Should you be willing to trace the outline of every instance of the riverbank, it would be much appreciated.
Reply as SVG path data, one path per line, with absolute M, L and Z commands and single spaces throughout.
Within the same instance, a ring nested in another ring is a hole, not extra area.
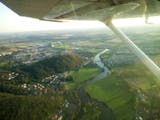
M 109 49 L 106 49 L 96 55 L 94 58 L 93 62 L 99 66 L 97 67 L 101 67 L 99 68 L 103 69 L 103 72 L 102 72 L 93 79 L 92 82 L 94 82 L 94 81 L 102 79 L 108 74 L 109 70 L 104 64 L 101 59 L 100 56 L 109 51 Z
M 94 58 L 94 63 L 98 65 L 99 67 L 103 69 L 103 72 L 102 72 L 95 77 L 95 78 L 85 81 L 81 84 L 79 89 L 78 91 L 78 95 L 81 101 L 81 109 L 83 108 L 83 106 L 89 103 L 91 103 L 95 105 L 96 105 L 96 106 L 99 110 L 100 111 L 99 120 L 113 120 L 115 119 L 111 109 L 102 102 L 98 101 L 98 100 L 91 97 L 86 91 L 86 86 L 92 82 L 97 81 L 95 80 L 99 80 L 103 78 L 107 75 L 108 71 L 108 69 L 101 60 L 100 57 L 103 54 L 108 51 L 110 50 L 106 49 L 105 50 L 97 54 Z M 84 110 L 82 110 L 80 110 L 82 111 Z
M 64 117 L 72 116 L 72 118 L 68 118 L 68 120 L 74 119 L 81 120 L 89 120 L 87 119 L 94 120 L 114 120 L 114 116 L 111 109 L 102 102 L 99 101 L 91 97 L 86 91 L 86 89 L 87 85 L 88 85 L 96 80 L 98 80 L 102 78 L 107 75 L 108 71 L 108 68 L 104 66 L 104 65 L 100 58 L 101 55 L 108 51 L 108 49 L 106 49 L 102 51 L 95 55 L 93 62 L 98 65 L 98 67 L 95 65 L 87 67 L 85 67 L 77 71 L 71 73 L 71 75 L 73 79 L 74 82 L 69 83 L 69 90 L 67 95 L 67 99 L 68 107 L 65 111 L 70 111 L 70 113 L 67 112 L 67 113 Z M 73 112 L 75 114 L 70 114 Z

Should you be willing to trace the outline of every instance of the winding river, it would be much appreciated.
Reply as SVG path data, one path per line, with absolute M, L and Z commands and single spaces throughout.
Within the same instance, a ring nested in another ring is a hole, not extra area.
M 110 50 L 108 49 L 106 49 L 96 55 L 94 58 L 94 63 L 98 65 L 99 67 L 103 69 L 103 72 L 96 76 L 92 81 L 99 80 L 105 77 L 107 74 L 109 70 L 104 64 L 101 60 L 100 57 L 101 55 Z
M 103 54 L 108 51 L 110 50 L 106 49 L 96 55 L 94 58 L 94 63 L 98 65 L 99 67 L 103 69 L 103 72 L 102 72 L 95 77 L 95 78 L 88 80 L 84 81 L 80 86 L 78 93 L 78 95 L 81 101 L 81 105 L 83 109 L 83 106 L 87 103 L 92 103 L 96 105 L 101 112 L 100 117 L 99 119 L 102 120 L 113 120 L 115 119 L 112 111 L 107 105 L 102 102 L 99 101 L 93 98 L 87 93 L 85 89 L 87 85 L 94 81 L 99 80 L 105 77 L 107 74 L 109 70 L 108 69 L 101 60 L 100 57 Z

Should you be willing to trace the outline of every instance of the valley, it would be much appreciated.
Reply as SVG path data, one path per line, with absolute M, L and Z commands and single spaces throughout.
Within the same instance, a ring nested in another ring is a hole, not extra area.
M 128 48 L 126 44 L 117 38 L 112 32 L 105 28 L 101 28 L 101 29 L 69 31 L 44 31 L 25 33 L 14 33 L 0 34 L 0 112 L 0 119 L 7 120 L 14 120 L 16 115 L 16 120 L 35 119 L 44 120 L 93 120 L 109 120 L 113 119 L 120 120 L 159 120 L 160 116 L 160 105 L 158 101 L 160 100 L 160 80 L 150 71 L 146 67 Z M 133 41 L 137 45 L 160 67 L 160 43 L 159 26 L 148 26 L 140 26 L 137 28 L 121 28 Z M 95 56 L 102 52 L 104 54 L 99 54 L 97 61 L 95 60 Z M 25 119 L 22 117 L 26 115 Z

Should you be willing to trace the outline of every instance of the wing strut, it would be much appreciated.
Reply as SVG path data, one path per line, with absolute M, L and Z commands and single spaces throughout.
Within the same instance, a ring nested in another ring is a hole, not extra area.
M 137 46 L 125 35 L 122 31 L 115 27 L 111 21 L 112 20 L 110 20 L 106 22 L 106 24 L 116 35 L 118 37 L 125 42 L 126 42 L 131 51 L 147 66 L 154 74 L 155 75 L 160 79 L 160 69 L 147 55 Z

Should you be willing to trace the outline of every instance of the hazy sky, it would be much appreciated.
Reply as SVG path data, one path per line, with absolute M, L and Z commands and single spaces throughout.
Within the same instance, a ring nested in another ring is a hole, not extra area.
M 31 18 L 23 17 L 18 16 L 18 15 L 5 6 L 1 3 L 0 4 L 0 32 L 9 32 L 26 31 L 43 30 L 49 30 L 66 29 L 84 28 L 106 27 L 105 26 L 105 25 L 97 21 L 91 21 L 87 22 L 85 21 L 81 22 L 77 21 L 73 22 L 64 22 L 66 23 L 58 22 L 59 23 L 51 22 L 42 21 L 40 20 Z M 114 23 L 115 24 L 118 26 L 138 25 L 140 25 L 144 24 L 144 19 L 140 18 L 135 18 L 137 19 L 123 20 L 125 19 L 119 20 L 115 20 Z M 155 19 L 153 18 L 151 18 L 151 22 L 152 21 L 159 23 L 160 23 L 160 17 L 159 17 Z

